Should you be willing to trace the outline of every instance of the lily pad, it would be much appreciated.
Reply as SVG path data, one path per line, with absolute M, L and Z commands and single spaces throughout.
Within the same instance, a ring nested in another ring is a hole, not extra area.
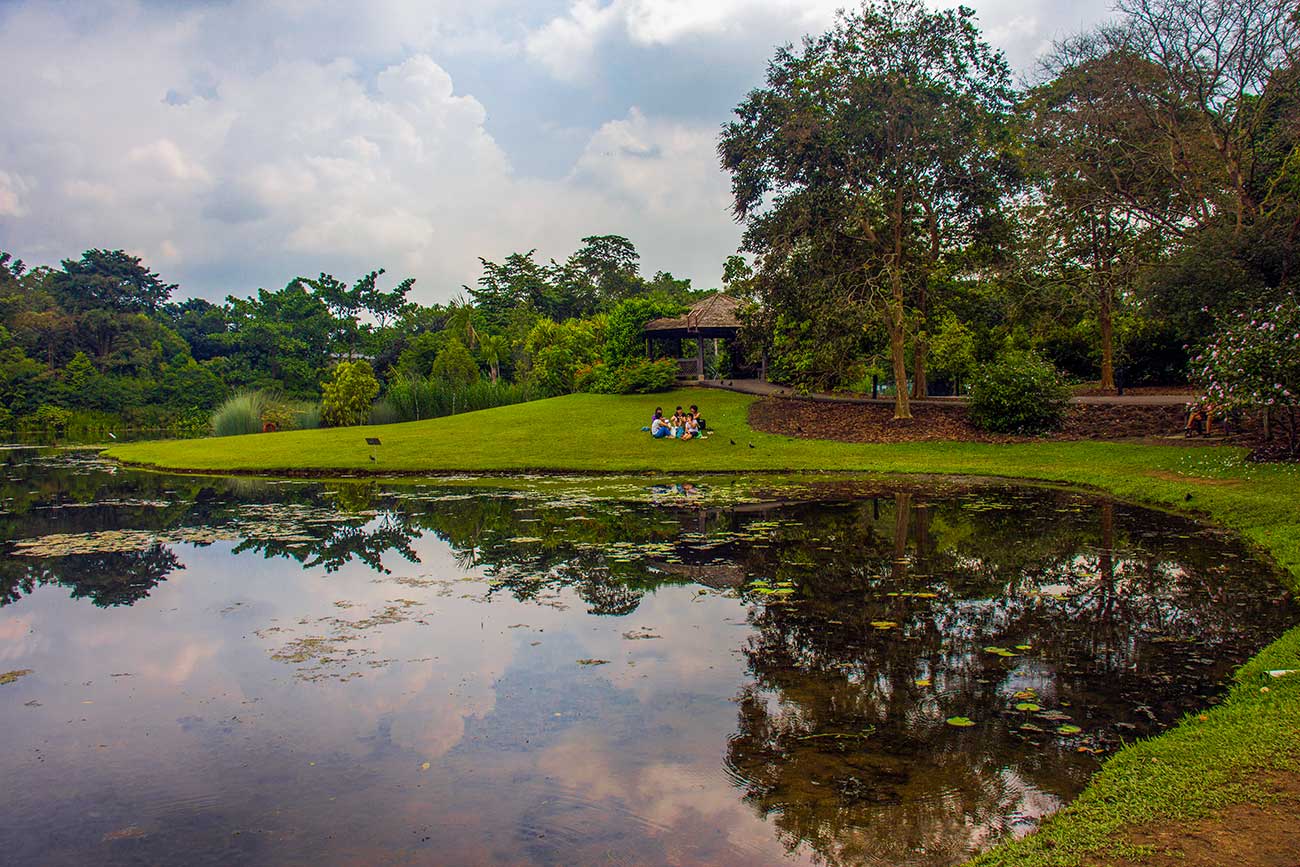
M 958 727 L 971 727 L 977 724 L 967 717 L 961 716 L 955 716 L 947 719 L 946 723 L 951 726 Z
M 918 679 L 914 681 L 914 685 L 918 687 L 929 687 L 932 685 L 932 681 L 928 679 Z
M 1069 724 L 1065 724 L 1058 727 L 1057 732 L 1063 735 L 1073 735 L 1082 733 L 1083 729 L 1077 725 Z
M 1015 710 L 1023 712 L 1035 712 L 1041 710 L 1040 706 L 1031 702 L 1021 702 L 1015 705 Z
M 594 658 L 577 659 L 577 664 L 585 666 L 592 666 L 608 664 L 609 660 Z
M 28 669 L 16 670 L 0 673 L 0 685 L 10 684 L 25 676 L 32 674 L 34 670 Z
M 873 628 L 883 630 L 894 628 L 898 626 L 898 622 L 883 620 L 878 621 L 872 621 L 870 624 Z

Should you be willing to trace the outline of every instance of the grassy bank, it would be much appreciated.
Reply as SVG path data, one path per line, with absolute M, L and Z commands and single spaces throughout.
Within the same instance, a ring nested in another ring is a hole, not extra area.
M 1238 449 L 1081 442 L 998 445 L 966 443 L 854 444 L 788 438 L 752 431 L 745 420 L 752 397 L 717 391 L 689 390 L 650 398 L 576 395 L 433 420 L 380 427 L 305 431 L 217 439 L 121 444 L 107 450 L 111 458 L 166 469 L 211 472 L 309 472 L 521 472 L 530 470 L 681 473 L 824 470 L 989 475 L 1043 480 L 1096 487 L 1124 498 L 1195 513 L 1240 532 L 1286 568 L 1292 589 L 1300 589 L 1300 474 L 1295 467 L 1247 464 Z M 1092 855 L 1111 857 L 1133 852 L 1122 831 L 1141 825 L 1184 821 L 1261 795 L 1256 783 L 1272 771 L 1300 772 L 1300 674 L 1273 680 L 1267 670 L 1300 668 L 1299 627 L 1282 636 L 1238 672 L 1236 684 L 1222 705 L 1191 717 L 1161 737 L 1132 745 L 1114 755 L 1080 798 L 1027 839 L 999 847 L 976 860 L 979 865 L 1073 865 Z M 667 407 L 699 402 L 716 434 L 703 442 L 654 441 L 641 431 L 656 404 Z M 365 437 L 379 437 L 381 445 L 367 446 Z

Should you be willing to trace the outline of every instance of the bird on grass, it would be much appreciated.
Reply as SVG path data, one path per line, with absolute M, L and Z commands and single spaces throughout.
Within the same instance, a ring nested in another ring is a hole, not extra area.
M 370 455 L 369 458 L 370 461 L 374 462 L 377 460 L 376 459 L 374 455 Z
M 750 443 L 748 443 L 748 447 L 752 449 L 756 448 L 752 442 Z
M 733 439 L 731 439 L 729 440 L 731 445 L 734 446 L 737 444 L 735 440 Z

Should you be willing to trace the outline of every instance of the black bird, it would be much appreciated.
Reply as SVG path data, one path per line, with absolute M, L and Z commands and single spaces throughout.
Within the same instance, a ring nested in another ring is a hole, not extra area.
M 748 447 L 752 449 L 756 448 L 755 447 L 752 443 L 748 443 Z
M 369 457 L 370 461 L 374 462 L 376 460 L 375 456 L 371 455 Z
M 736 445 L 736 441 L 733 439 L 731 439 L 730 442 L 731 445 L 734 446 Z
M 1189 492 L 1185 494 L 1185 501 L 1191 501 L 1192 499 L 1192 494 Z

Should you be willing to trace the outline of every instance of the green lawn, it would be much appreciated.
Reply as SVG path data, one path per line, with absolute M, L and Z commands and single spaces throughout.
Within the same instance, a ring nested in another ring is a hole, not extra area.
M 822 470 L 989 475 L 1052 481 L 1100 488 L 1122 498 L 1195 513 L 1242 533 L 1285 567 L 1291 588 L 1300 590 L 1300 467 L 1249 464 L 1239 449 L 1082 442 L 999 445 L 963 443 L 861 445 L 773 436 L 751 430 L 745 420 L 752 397 L 714 390 L 690 389 L 663 395 L 628 397 L 575 395 L 429 421 L 377 427 L 279 433 L 217 439 L 117 444 L 106 452 L 111 458 L 156 468 L 208 472 L 431 472 L 519 472 L 531 470 L 682 473 Z M 1210 813 L 1217 807 L 1258 796 L 1252 781 L 1269 769 L 1300 770 L 1300 675 L 1273 680 L 1268 669 L 1300 669 L 1300 627 L 1279 638 L 1238 672 L 1236 684 L 1223 704 L 1187 720 L 1163 736 L 1129 746 L 1111 758 L 1081 797 L 1027 839 L 1004 845 L 975 860 L 978 865 L 1074 865 L 1085 855 L 1124 853 L 1123 827 L 1150 822 L 1174 822 Z M 655 441 L 641 431 L 655 406 L 699 403 L 716 435 L 702 442 Z M 381 446 L 366 446 L 367 436 L 381 438 Z

